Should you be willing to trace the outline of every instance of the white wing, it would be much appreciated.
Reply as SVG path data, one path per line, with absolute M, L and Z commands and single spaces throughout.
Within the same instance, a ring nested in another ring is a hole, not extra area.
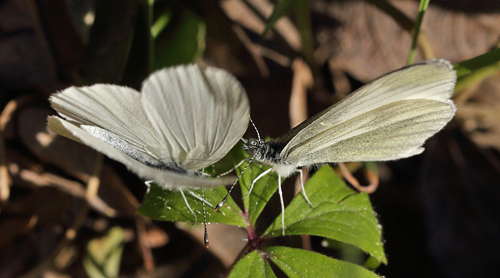
M 247 128 L 249 119 L 249 105 L 247 97 L 241 85 L 233 76 L 222 70 L 210 67 L 202 68 L 198 64 L 165 69 L 156 72 L 144 82 L 142 90 L 142 102 L 145 112 L 157 131 L 161 134 L 162 148 L 150 150 L 161 157 L 171 157 L 186 169 L 197 170 L 211 165 L 224 157 L 243 135 Z
M 407 157 L 417 154 L 423 151 L 422 145 L 427 139 L 445 126 L 452 118 L 456 109 L 450 98 L 456 81 L 456 75 L 449 63 L 443 60 L 429 60 L 396 71 L 385 75 L 369 83 L 340 102 L 295 128 L 277 142 L 288 142 L 281 154 L 286 161 L 294 165 L 307 165 L 324 162 L 371 161 L 389 160 Z
M 208 179 L 194 176 L 193 171 L 210 165 L 221 159 L 237 142 L 245 132 L 248 121 L 249 105 L 245 92 L 235 78 L 223 71 L 211 68 L 205 69 L 204 74 L 198 66 L 181 66 L 155 72 L 143 85 L 143 94 L 129 88 L 113 85 L 98 85 L 78 88 L 72 87 L 53 95 L 50 99 L 52 105 L 65 120 L 57 117 L 49 117 L 49 127 L 55 132 L 87 145 L 126 165 L 129 169 L 145 179 L 150 179 L 169 187 L 198 187 L 231 184 L 235 178 Z
M 165 158 L 160 162 L 158 157 L 154 157 L 146 150 L 146 146 L 158 146 L 162 143 L 157 139 L 161 135 L 153 128 L 140 104 L 141 98 L 141 94 L 133 89 L 121 86 L 100 84 L 87 87 L 71 87 L 53 95 L 49 99 L 53 108 L 63 117 L 68 121 L 76 123 L 83 128 L 94 135 L 103 139 L 99 131 L 106 130 L 113 134 L 124 142 L 123 146 L 130 147 L 121 150 L 141 161 L 148 160 L 158 160 L 153 164 L 169 163 L 173 161 L 169 158 Z M 120 149 L 118 144 L 116 147 Z M 134 153 L 126 152 L 133 151 Z
M 48 124 L 51 130 L 59 134 L 81 143 L 87 145 L 111 158 L 124 164 L 129 169 L 144 179 L 153 180 L 166 187 L 171 188 L 196 187 L 209 187 L 230 184 L 236 179 L 233 177 L 225 177 L 217 179 L 205 178 L 197 177 L 175 172 L 157 169 L 146 165 L 121 152 L 107 143 L 97 138 L 70 122 L 57 117 L 48 117 Z

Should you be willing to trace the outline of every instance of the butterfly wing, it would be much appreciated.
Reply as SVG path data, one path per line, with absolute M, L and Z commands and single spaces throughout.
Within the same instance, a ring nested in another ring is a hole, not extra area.
M 162 139 L 162 135 L 153 126 L 141 105 L 141 94 L 133 89 L 120 86 L 99 84 L 88 87 L 71 87 L 50 97 L 50 101 L 53 107 L 65 120 L 58 118 L 49 118 L 49 127 L 55 132 L 85 144 L 124 164 L 131 170 L 146 179 L 150 179 L 175 187 L 190 186 L 188 187 L 211 186 L 233 183 L 234 178 L 230 177 L 223 179 L 202 179 L 198 177 L 184 175 L 170 171 L 162 171 L 157 168 L 169 168 L 166 166 L 179 163 L 170 156 L 159 156 L 163 149 L 169 147 Z
M 236 179 L 233 177 L 225 177 L 217 179 L 202 178 L 174 172 L 161 170 L 144 164 L 120 151 L 104 141 L 82 129 L 77 125 L 58 117 L 53 116 L 48 118 L 48 124 L 51 130 L 61 135 L 91 147 L 111 158 L 122 163 L 133 172 L 145 179 L 157 181 L 161 185 L 170 188 L 199 187 L 208 187 L 230 184 Z
M 449 63 L 443 60 L 429 60 L 387 74 L 369 83 L 340 102 L 308 120 L 292 130 L 277 141 L 286 144 L 281 154 L 286 161 L 294 165 L 308 165 L 324 162 L 377 161 L 390 160 L 412 156 L 423 151 L 422 145 L 427 139 L 445 126 L 452 118 L 456 109 L 450 98 L 456 81 L 456 75 Z
M 93 133 L 99 131 L 106 130 L 114 134 L 116 138 L 121 138 L 125 146 L 131 147 L 123 150 L 126 154 L 128 150 L 135 149 L 136 154 L 134 157 L 140 160 L 157 160 L 157 163 L 170 163 L 172 160 L 168 158 L 160 162 L 159 158 L 148 152 L 145 147 L 148 146 L 158 146 L 162 143 L 157 139 L 161 136 L 152 126 L 140 104 L 141 98 L 141 94 L 133 89 L 122 86 L 99 84 L 88 87 L 71 87 L 66 89 L 51 96 L 49 100 L 53 108 L 65 119 L 71 122 L 76 123 L 83 128 L 88 127 L 87 131 L 99 137 L 100 134 Z M 120 149 L 120 145 L 115 147 Z
M 172 157 L 187 169 L 197 170 L 211 165 L 223 158 L 240 139 L 246 130 L 249 122 L 249 103 L 244 90 L 241 85 L 235 78 L 225 71 L 210 67 L 201 68 L 198 64 L 165 69 L 158 71 L 144 82 L 142 90 L 142 102 L 146 115 L 160 135 L 160 139 L 164 148 L 152 151 L 163 157 Z M 158 151 L 168 151 L 168 153 L 162 153 Z

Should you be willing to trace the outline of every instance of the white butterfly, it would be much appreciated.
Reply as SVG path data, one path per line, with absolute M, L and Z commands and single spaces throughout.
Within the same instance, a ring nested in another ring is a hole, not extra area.
M 253 181 L 251 188 L 259 178 L 272 171 L 278 174 L 279 190 L 282 206 L 282 220 L 284 236 L 284 206 L 281 194 L 281 177 L 287 177 L 296 172 L 302 173 L 299 167 L 325 163 L 332 163 L 358 161 L 384 161 L 404 158 L 419 154 L 424 150 L 422 146 L 427 139 L 440 130 L 453 118 L 456 108 L 451 99 L 456 80 L 456 74 L 449 62 L 435 59 L 421 62 L 384 75 L 362 87 L 344 99 L 320 113 L 308 119 L 275 141 L 265 142 L 259 139 L 244 140 L 244 148 L 257 160 L 272 166 Z M 302 184 L 302 191 L 307 202 L 309 203 Z
M 70 87 L 49 97 L 51 104 L 61 117 L 54 116 L 48 117 L 48 124 L 51 130 L 59 134 L 89 146 L 113 159 L 122 163 L 129 169 L 144 179 L 151 180 L 168 189 L 217 186 L 234 183 L 235 177 L 208 178 L 199 170 L 214 164 L 225 156 L 240 139 L 246 130 L 249 117 L 249 102 L 243 87 L 234 77 L 225 71 L 211 67 L 204 67 L 197 65 L 184 65 L 158 70 L 149 76 L 143 83 L 141 93 L 129 88 L 115 85 L 99 84 L 87 87 Z

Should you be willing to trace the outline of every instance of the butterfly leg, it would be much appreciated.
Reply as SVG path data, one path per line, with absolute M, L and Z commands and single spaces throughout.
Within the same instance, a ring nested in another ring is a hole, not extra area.
M 149 189 L 151 185 L 154 181 L 150 180 L 152 181 L 145 181 L 145 183 L 147 187 L 147 191 L 149 192 Z
M 242 160 L 236 165 L 229 170 L 218 175 L 215 177 L 222 177 L 227 175 L 234 171 L 234 170 L 242 164 L 243 164 L 243 163 L 245 160 L 246 159 Z
M 179 190 L 181 194 L 188 209 L 194 217 L 194 222 L 193 224 L 197 223 L 197 218 L 194 212 L 190 206 L 189 205 L 186 198 L 184 193 L 183 190 Z
M 303 178 L 303 173 L 302 169 L 298 169 L 295 171 L 299 172 L 300 178 L 299 176 L 300 180 L 301 190 L 304 197 L 307 202 L 310 206 L 310 207 L 314 209 L 315 208 L 312 204 L 308 198 L 304 187 Z
M 272 169 L 273 168 L 270 168 L 268 169 L 262 173 L 253 180 L 250 188 L 248 192 L 244 197 L 243 195 L 243 198 L 247 198 L 251 193 L 256 182 L 261 178 L 269 173 Z
M 211 208 L 215 208 L 212 204 L 205 200 L 203 196 L 200 196 L 197 194 L 188 189 L 183 189 L 187 192 L 192 196 L 205 204 L 211 207 Z
M 281 186 L 281 177 L 278 173 L 278 189 L 281 205 L 282 215 L 281 213 L 282 227 L 282 235 L 285 236 L 285 231 L 284 216 L 285 216 L 284 209 L 285 211 L 283 196 Z
M 223 199 L 215 208 L 216 211 L 220 209 L 225 203 L 227 200 L 227 199 L 234 188 L 236 184 L 239 180 L 240 178 L 246 170 L 249 165 L 250 165 L 250 161 L 248 162 L 244 168 L 240 173 L 237 178 L 231 186 L 226 195 Z
M 186 191 L 192 196 L 197 199 L 201 201 L 203 206 L 204 228 L 204 235 L 205 247 L 207 247 L 208 249 L 209 243 L 207 228 L 207 224 L 206 215 L 205 204 L 213 208 L 215 208 L 214 206 L 204 199 L 204 190 L 202 187 L 202 196 L 200 196 L 190 190 L 186 189 L 184 190 Z M 196 222 L 196 215 L 194 215 L 193 211 L 190 209 L 184 196 L 184 193 L 183 195 L 184 199 L 188 207 L 193 214 L 195 218 L 195 224 Z

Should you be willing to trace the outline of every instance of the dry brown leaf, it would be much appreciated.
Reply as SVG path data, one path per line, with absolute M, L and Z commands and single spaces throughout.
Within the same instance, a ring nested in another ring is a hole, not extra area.
M 458 108 L 456 118 L 462 121 L 463 128 L 468 132 L 471 139 L 480 146 L 494 148 L 500 151 L 500 76 L 498 75 L 487 79 L 477 86 L 471 94 L 470 98 L 466 102 L 458 104 Z
M 313 9 L 318 18 L 328 17 L 319 24 L 316 34 L 320 52 L 329 54 L 334 65 L 338 68 L 342 68 L 364 83 L 369 81 L 388 71 L 404 66 L 407 60 L 412 40 L 411 34 L 404 30 L 388 15 L 366 1 L 317 1 Z M 458 1 L 452 9 L 443 8 L 436 5 L 439 1 L 431 1 L 428 10 L 425 14 L 421 30 L 426 34 L 436 57 L 447 59 L 453 62 L 459 62 L 487 52 L 496 45 L 500 36 L 500 17 L 494 13 L 488 13 L 466 14 L 470 10 L 460 8 Z M 415 19 L 418 13 L 418 1 L 389 1 L 410 18 Z M 416 62 L 423 57 L 417 52 Z
M 235 260 L 246 244 L 246 233 L 241 227 L 219 224 L 209 224 L 207 227 L 210 244 L 209 250 L 219 258 L 226 267 L 230 266 Z M 192 228 L 192 225 L 184 223 L 178 223 L 177 226 L 192 234 L 200 243 L 204 244 L 204 229 L 203 225 L 198 225 Z
M 215 1 L 199 1 L 197 8 L 198 15 L 203 19 L 206 25 L 206 48 L 204 56 L 204 61 L 210 64 L 227 70 L 233 74 L 239 76 L 252 79 L 261 79 L 261 75 L 257 64 L 255 58 L 245 44 L 241 40 L 232 28 L 232 23 Z

